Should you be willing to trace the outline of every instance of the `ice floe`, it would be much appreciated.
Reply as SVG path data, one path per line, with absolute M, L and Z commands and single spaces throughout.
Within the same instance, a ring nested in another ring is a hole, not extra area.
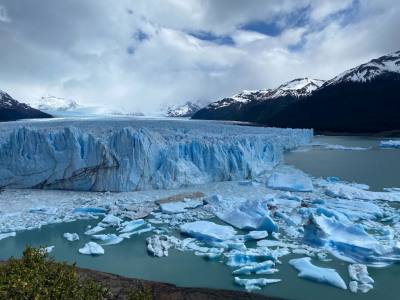
M 313 191 L 313 184 L 311 178 L 307 175 L 299 170 L 282 168 L 272 173 L 268 180 L 268 187 L 275 189 L 291 191 L 298 192 L 309 192 Z
M 180 226 L 180 232 L 184 233 L 194 237 L 200 240 L 208 242 L 219 242 L 233 239 L 236 234 L 236 230 L 230 226 L 222 225 L 217 224 L 209 221 L 194 221 L 196 222 L 187 223 Z
M 281 281 L 281 279 L 258 278 L 254 279 L 243 279 L 235 276 L 234 281 L 237 285 L 244 286 L 247 291 L 259 290 L 263 287 L 269 284 L 276 283 Z
M 389 140 L 385 141 L 381 141 L 380 143 L 380 147 L 383 148 L 399 148 L 400 150 L 400 140 Z
M 14 237 L 16 236 L 16 232 L 9 232 L 5 233 L 0 233 L 0 240 L 2 240 L 9 237 Z
M 348 267 L 349 275 L 352 280 L 349 284 L 349 287 L 351 291 L 355 293 L 359 292 L 366 293 L 372 289 L 373 289 L 374 280 L 370 277 L 368 272 L 367 270 L 367 266 L 362 264 L 350 264 Z
M 94 242 L 89 242 L 85 244 L 84 247 L 79 249 L 79 253 L 89 255 L 100 255 L 104 254 L 104 249 L 98 244 Z
M 123 240 L 123 238 L 114 234 L 102 234 L 98 235 L 92 235 L 91 238 L 97 240 L 101 241 L 103 246 L 108 245 L 113 245 L 121 243 Z
M 65 233 L 64 232 L 63 237 L 69 241 L 75 241 L 79 240 L 79 235 L 76 233 Z
M 289 262 L 293 267 L 299 271 L 298 277 L 307 279 L 318 282 L 327 284 L 343 289 L 347 289 L 346 284 L 339 274 L 334 269 L 328 268 L 317 267 L 311 263 L 311 258 L 307 257 L 303 257 L 305 258 L 291 259 Z

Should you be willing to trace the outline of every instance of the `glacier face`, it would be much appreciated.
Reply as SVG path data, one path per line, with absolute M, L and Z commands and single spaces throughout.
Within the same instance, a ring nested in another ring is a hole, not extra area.
M 5 124 L 0 133 L 0 187 L 21 188 L 62 189 L 88 191 L 128 191 L 173 188 L 190 185 L 229 180 L 251 179 L 270 169 L 282 160 L 283 152 L 310 142 L 313 134 L 311 130 L 249 127 L 217 122 L 154 120 L 142 120 L 127 118 L 55 120 L 45 122 L 29 121 Z

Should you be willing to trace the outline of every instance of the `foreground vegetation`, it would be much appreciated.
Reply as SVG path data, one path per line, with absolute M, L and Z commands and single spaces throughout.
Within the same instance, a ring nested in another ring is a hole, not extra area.
M 101 285 L 93 281 L 85 280 L 80 280 L 78 276 L 76 266 L 57 262 L 52 258 L 42 249 L 37 249 L 28 247 L 24 250 L 22 259 L 17 259 L 11 258 L 7 263 L 0 265 L 0 299 L 36 299 L 40 300 L 69 299 L 103 299 L 107 297 L 107 289 Z

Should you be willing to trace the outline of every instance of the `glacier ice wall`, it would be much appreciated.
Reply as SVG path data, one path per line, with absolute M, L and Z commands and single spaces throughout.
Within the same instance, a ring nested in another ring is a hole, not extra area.
M 0 131 L 0 186 L 14 188 L 28 188 L 61 189 L 89 191 L 129 191 L 150 189 L 171 188 L 211 182 L 252 178 L 268 170 L 281 161 L 283 152 L 310 142 L 313 134 L 311 130 L 266 128 L 261 128 L 219 123 L 165 121 L 89 120 L 73 121 L 23 122 L 16 125 L 8 125 Z

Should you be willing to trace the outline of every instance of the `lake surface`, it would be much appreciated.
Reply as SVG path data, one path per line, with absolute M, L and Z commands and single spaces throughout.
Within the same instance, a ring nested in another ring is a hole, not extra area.
M 48 225 L 36 230 L 18 232 L 16 237 L 0 240 L 0 259 L 6 259 L 12 256 L 20 256 L 26 245 L 39 246 L 54 245 L 55 249 L 51 253 L 57 260 L 75 262 L 80 266 L 118 274 L 126 276 L 172 283 L 182 286 L 190 286 L 244 290 L 234 285 L 232 273 L 233 269 L 217 261 L 210 261 L 194 255 L 190 252 L 181 252 L 170 249 L 168 257 L 156 258 L 147 255 L 145 239 L 152 233 L 132 237 L 116 245 L 104 246 L 105 255 L 94 257 L 79 254 L 78 250 L 90 239 L 82 234 L 88 226 L 98 224 L 97 220 Z M 378 148 L 379 139 L 360 137 L 315 137 L 316 142 L 362 147 L 373 147 L 369 151 L 356 151 L 313 149 L 309 151 L 295 152 L 286 155 L 286 163 L 293 165 L 315 176 L 337 176 L 345 180 L 369 184 L 372 189 L 379 190 L 385 187 L 400 186 L 400 150 Z M 262 294 L 292 299 L 382 299 L 399 299 L 400 291 L 400 265 L 396 265 L 382 269 L 369 268 L 370 275 L 375 279 L 374 289 L 366 294 L 356 294 L 325 285 L 297 278 L 297 273 L 287 262 L 290 258 L 302 256 L 289 255 L 282 258 L 282 265 L 277 265 L 279 272 L 265 277 L 282 279 L 282 282 L 270 285 L 258 292 Z M 318 266 L 334 267 L 348 284 L 350 280 L 347 270 L 348 264 L 334 259 L 331 263 L 315 261 Z M 76 232 L 80 234 L 81 241 L 69 242 L 61 236 L 66 232 Z

